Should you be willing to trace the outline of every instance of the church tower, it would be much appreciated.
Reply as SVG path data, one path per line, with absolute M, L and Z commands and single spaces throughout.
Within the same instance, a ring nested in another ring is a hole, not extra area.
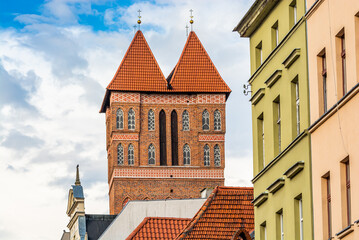
M 221 77 L 195 33 L 191 31 L 179 60 L 172 72 L 165 78 L 144 37 L 143 33 L 139 30 L 135 35 L 116 73 L 107 88 L 100 112 L 106 114 L 106 143 L 108 158 L 108 174 L 110 209 L 110 214 L 118 214 L 128 200 L 199 198 L 201 190 L 205 188 L 213 188 L 218 185 L 222 186 L 224 182 L 225 152 L 225 134 L 226 130 L 225 111 L 226 101 L 231 91 Z

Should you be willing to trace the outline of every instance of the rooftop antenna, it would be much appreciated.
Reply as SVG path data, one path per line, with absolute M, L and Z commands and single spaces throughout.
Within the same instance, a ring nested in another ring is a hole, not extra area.
M 191 20 L 189 21 L 191 25 L 191 31 L 193 31 L 193 25 L 194 21 L 193 20 L 193 10 L 192 9 L 188 10 L 190 11 L 190 16 Z
M 135 25 L 133 25 L 134 33 L 135 35 L 137 28 L 137 26 Z
M 186 23 L 186 28 L 185 26 L 186 30 L 186 37 L 188 37 L 188 29 L 189 27 Z
M 138 12 L 138 22 L 137 20 L 138 26 L 139 31 L 140 29 L 141 20 L 141 16 L 140 13 L 141 15 L 141 10 L 140 9 L 136 12 Z

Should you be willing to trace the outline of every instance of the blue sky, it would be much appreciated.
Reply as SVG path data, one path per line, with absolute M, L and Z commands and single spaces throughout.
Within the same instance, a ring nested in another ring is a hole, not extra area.
M 105 116 L 98 113 L 105 91 L 133 37 L 133 26 L 137 20 L 137 10 L 142 9 L 142 30 L 165 76 L 170 72 L 177 62 L 186 41 L 185 27 L 189 20 L 189 9 L 194 9 L 194 29 L 224 80 L 231 87 L 232 92 L 227 102 L 226 165 L 225 173 L 226 185 L 249 186 L 252 175 L 252 152 L 251 119 L 249 96 L 244 96 L 242 87 L 249 77 L 248 39 L 243 39 L 231 31 L 251 5 L 254 0 L 197 0 L 113 1 L 99 0 L 33 0 L 29 1 L 0 1 L 0 182 L 4 196 L 11 196 L 0 200 L 1 206 L 9 206 L 0 210 L 0 239 L 59 239 L 68 222 L 66 211 L 68 189 L 74 181 L 76 164 L 80 164 L 80 174 L 86 197 L 86 213 L 108 213 L 108 201 L 107 166 L 105 143 Z

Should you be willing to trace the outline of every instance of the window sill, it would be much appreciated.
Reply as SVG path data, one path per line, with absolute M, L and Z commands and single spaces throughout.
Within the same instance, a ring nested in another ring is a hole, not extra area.
M 336 235 L 338 239 L 342 239 L 343 238 L 349 234 L 354 231 L 353 224 L 350 225 L 342 230 L 343 231 L 338 232 Z

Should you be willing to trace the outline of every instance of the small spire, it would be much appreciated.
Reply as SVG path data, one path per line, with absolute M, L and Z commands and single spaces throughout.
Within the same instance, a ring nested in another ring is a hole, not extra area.
M 188 10 L 190 11 L 190 18 L 191 18 L 189 22 L 190 22 L 191 26 L 191 31 L 193 31 L 193 22 L 194 24 L 193 17 L 193 10 L 192 9 Z
M 137 20 L 138 26 L 139 31 L 140 29 L 141 20 L 141 16 L 140 13 L 141 15 L 141 10 L 140 9 L 136 12 L 138 12 L 138 22 Z
M 76 178 L 75 185 L 81 185 L 79 174 L 79 165 L 77 165 L 76 170 Z
M 137 28 L 137 26 L 135 25 L 133 25 L 134 33 L 135 35 Z
M 189 27 L 186 23 L 186 28 L 185 26 L 186 30 L 186 37 L 188 37 L 188 29 Z

